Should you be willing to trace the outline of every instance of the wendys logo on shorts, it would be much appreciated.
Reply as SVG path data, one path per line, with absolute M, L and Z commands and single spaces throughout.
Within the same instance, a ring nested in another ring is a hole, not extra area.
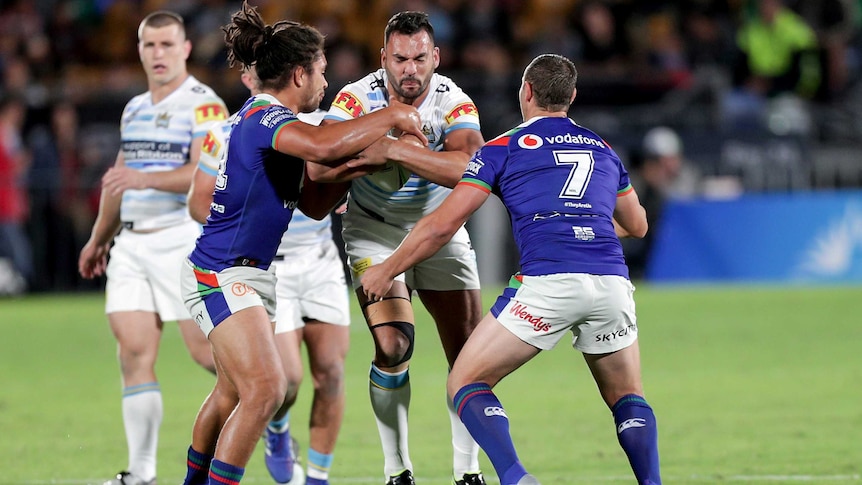
M 535 135 L 531 134 L 526 134 L 518 139 L 518 144 L 521 148 L 528 149 L 537 149 L 543 145 L 543 140 L 539 137 Z

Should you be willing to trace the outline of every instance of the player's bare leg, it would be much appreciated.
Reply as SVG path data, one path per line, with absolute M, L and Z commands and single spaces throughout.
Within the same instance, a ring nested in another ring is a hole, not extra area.
M 355 291 L 375 344 L 375 356 L 370 370 L 369 391 L 384 454 L 384 472 L 388 483 L 407 485 L 412 485 L 412 463 L 409 456 L 407 417 L 411 392 L 408 369 L 414 343 L 414 319 L 409 290 L 403 282 L 396 281 L 389 292 L 382 300 L 369 302 L 361 287 Z
M 437 291 L 427 290 L 417 290 L 418 295 L 435 322 L 442 347 L 451 368 L 464 344 L 482 317 L 481 290 L 472 290 Z M 446 402 L 450 418 L 453 450 L 453 474 L 456 485 L 480 485 L 484 483 L 478 460 L 479 446 L 464 426 L 454 410 L 451 399 L 447 395 Z
M 311 485 L 326 483 L 343 417 L 345 404 L 344 383 L 344 365 L 349 345 L 349 326 L 335 325 L 312 320 L 307 322 L 303 330 L 303 339 L 306 345 L 314 390 L 309 426 L 310 435 L 307 470 L 307 483 Z
M 129 456 L 128 472 L 145 482 L 152 480 L 156 474 L 156 456 L 159 429 L 163 415 L 163 406 L 161 393 L 155 372 L 155 366 L 163 324 L 156 313 L 140 311 L 109 312 L 108 318 L 111 329 L 117 341 L 117 349 L 122 377 L 123 388 L 122 411 Z
M 194 361 L 205 369 L 214 374 L 216 373 L 216 369 L 212 353 L 211 345 L 204 334 L 196 323 L 192 319 L 178 320 L 178 326 L 186 347 Z
M 292 331 L 276 333 L 274 339 L 281 361 L 283 370 L 287 378 L 287 391 L 282 403 L 267 425 L 264 435 L 265 443 L 265 464 L 272 478 L 278 483 L 285 483 L 292 482 L 296 474 L 301 472 L 301 468 L 297 463 L 299 448 L 297 441 L 290 434 L 289 410 L 295 404 L 301 382 L 303 378 L 303 367 L 301 353 L 302 329 L 297 329 Z
M 525 485 L 537 482 L 521 465 L 513 444 L 509 428 L 509 421 L 501 403 L 492 390 L 499 381 L 539 353 L 539 349 L 523 341 L 504 327 L 489 313 L 481 321 L 463 348 L 449 376 L 446 387 L 453 400 L 458 416 L 488 456 L 494 467 L 502 485 Z
M 283 402 L 287 387 L 287 380 L 284 374 L 272 334 L 272 327 L 265 309 L 259 305 L 238 311 L 219 324 L 209 335 L 215 355 L 221 365 L 219 378 L 228 378 L 239 394 L 239 403 L 226 421 L 220 434 L 211 468 L 210 475 L 217 474 L 217 469 L 241 476 L 261 434 L 272 416 Z
M 593 375 L 603 399 L 612 411 L 617 430 L 617 436 L 621 446 L 627 455 L 639 484 L 661 484 L 657 439 L 657 425 L 653 411 L 644 398 L 638 341 L 616 352 L 605 354 L 584 354 L 585 359 Z

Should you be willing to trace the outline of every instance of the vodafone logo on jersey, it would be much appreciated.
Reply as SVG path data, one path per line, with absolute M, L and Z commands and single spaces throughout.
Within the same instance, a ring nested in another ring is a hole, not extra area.
M 518 139 L 518 144 L 521 148 L 528 149 L 537 149 L 543 145 L 543 140 L 539 137 L 535 135 L 531 134 L 526 134 Z

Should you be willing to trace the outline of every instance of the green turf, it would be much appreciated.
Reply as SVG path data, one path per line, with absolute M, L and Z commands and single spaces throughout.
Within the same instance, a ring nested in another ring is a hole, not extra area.
M 761 483 L 859 483 L 862 472 L 862 288 L 767 288 L 745 287 L 654 288 L 644 285 L 636 291 L 646 392 L 658 416 L 663 475 L 667 484 L 748 482 Z M 102 311 L 102 294 L 0 299 L 0 484 L 97 483 L 126 465 L 127 456 L 120 412 L 120 382 L 114 343 Z M 599 398 L 581 357 L 564 342 L 550 353 L 546 351 L 496 388 L 509 416 L 518 451 L 526 467 L 544 483 L 634 483 L 627 461 L 617 444 L 609 412 Z M 412 367 L 411 452 L 419 485 L 445 485 L 450 473 L 449 423 L 444 410 L 445 361 L 426 313 L 418 311 L 417 346 Z M 181 483 L 192 420 L 214 380 L 187 357 L 175 325 L 167 326 L 158 365 L 165 410 L 159 448 L 159 475 L 161 485 Z M 373 352 L 367 330 L 355 313 L 348 367 L 348 406 L 332 474 L 332 483 L 382 484 L 382 457 L 367 395 L 367 370 Z M 309 393 L 306 387 L 292 413 L 293 430 L 306 452 Z M 248 467 L 244 483 L 269 483 L 260 445 Z M 489 482 L 497 482 L 491 465 L 482 457 Z M 487 292 L 486 308 L 496 294 Z

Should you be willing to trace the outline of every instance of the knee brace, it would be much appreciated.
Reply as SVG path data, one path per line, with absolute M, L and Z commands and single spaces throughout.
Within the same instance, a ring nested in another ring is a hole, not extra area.
M 402 297 L 388 297 L 380 301 L 368 302 L 363 308 L 367 322 L 378 349 L 382 348 L 375 330 L 382 327 L 393 327 L 406 337 L 408 345 L 406 349 L 398 355 L 378 355 L 380 365 L 384 367 L 394 367 L 410 360 L 414 348 L 415 328 L 414 330 L 412 307 L 409 299 Z

